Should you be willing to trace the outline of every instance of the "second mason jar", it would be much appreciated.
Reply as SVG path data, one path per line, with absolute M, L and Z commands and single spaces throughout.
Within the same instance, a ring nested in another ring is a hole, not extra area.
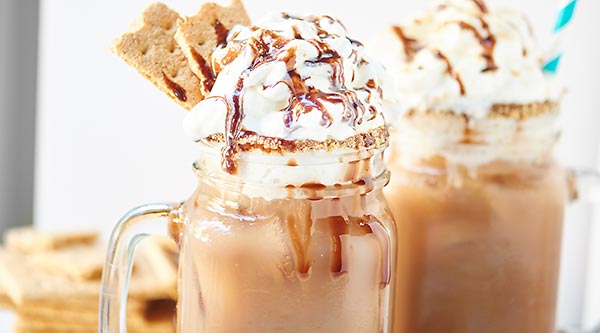
M 388 160 L 393 177 L 385 193 L 397 224 L 399 252 L 404 254 L 398 257 L 394 323 L 394 333 L 459 333 L 554 332 L 554 327 L 564 206 L 568 198 L 569 175 L 551 156 L 558 135 L 554 127 L 556 105 L 544 103 L 535 105 L 510 107 L 524 115 L 533 109 L 543 114 L 519 119 L 498 116 L 480 119 L 470 119 L 453 114 L 417 113 L 405 115 L 392 134 L 392 150 Z

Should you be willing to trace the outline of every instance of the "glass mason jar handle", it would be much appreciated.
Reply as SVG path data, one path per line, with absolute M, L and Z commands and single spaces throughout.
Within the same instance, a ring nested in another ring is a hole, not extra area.
M 569 199 L 572 201 L 582 200 L 596 205 L 600 204 L 600 174 L 598 171 L 587 169 L 569 169 L 567 175 L 569 191 Z
M 172 218 L 177 219 L 180 215 L 180 204 L 166 203 L 160 203 L 141 206 L 130 211 L 117 223 L 111 235 L 108 247 L 106 260 L 102 276 L 102 283 L 100 296 L 99 333 L 126 333 L 126 307 L 128 286 L 133 264 L 134 253 L 137 246 L 145 237 L 152 235 L 167 235 L 168 227 L 165 223 L 159 231 L 151 232 L 158 226 L 156 221 L 149 221 L 150 219 L 163 218 L 162 223 L 169 222 Z M 143 224 L 148 221 L 152 224 Z M 140 234 L 139 230 L 144 230 Z

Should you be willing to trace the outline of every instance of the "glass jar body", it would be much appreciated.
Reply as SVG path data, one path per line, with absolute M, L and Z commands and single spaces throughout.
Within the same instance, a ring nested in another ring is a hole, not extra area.
M 544 333 L 554 332 L 563 214 L 568 190 L 565 171 L 551 159 L 531 161 L 496 159 L 475 167 L 454 163 L 438 157 L 408 163 L 390 163 L 388 167 L 392 173 L 392 179 L 385 192 L 397 225 L 399 252 L 405 254 L 397 260 L 394 324 L 394 333 L 481 333 L 529 332 Z
M 180 236 L 180 284 L 178 314 L 179 319 L 178 332 L 240 333 L 248 332 L 389 332 L 391 328 L 388 315 L 392 287 L 390 277 L 395 261 L 395 230 L 380 187 L 361 195 L 341 195 L 337 197 L 319 198 L 318 191 L 336 191 L 324 186 L 306 186 L 314 195 L 298 199 L 291 192 L 288 197 L 267 199 L 245 195 L 241 191 L 224 189 L 209 178 L 201 177 L 198 189 L 184 205 Z

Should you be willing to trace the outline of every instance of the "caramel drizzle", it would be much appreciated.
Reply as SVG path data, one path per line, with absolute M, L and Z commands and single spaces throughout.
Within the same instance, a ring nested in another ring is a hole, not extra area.
M 288 44 L 289 40 L 271 31 L 263 30 L 259 38 L 250 39 L 247 43 L 256 56 L 252 63 L 242 74 L 233 93 L 227 104 L 228 108 L 225 127 L 225 146 L 223 150 L 223 169 L 231 174 L 235 173 L 237 169 L 235 158 L 238 148 L 237 142 L 244 132 L 241 124 L 244 116 L 243 101 L 244 82 L 248 73 L 260 66 L 277 61 L 282 61 L 286 63 L 289 79 L 275 83 L 287 85 L 291 93 L 291 97 L 286 108 L 282 109 L 285 127 L 294 130 L 294 124 L 302 114 L 317 110 L 322 113 L 320 126 L 328 127 L 332 124 L 333 119 L 323 102 L 344 105 L 344 118 L 352 127 L 356 127 L 362 120 L 359 115 L 370 112 L 376 115 L 376 108 L 367 109 L 360 100 L 355 92 L 346 88 L 344 82 L 343 60 L 339 54 L 325 43 L 318 40 L 309 40 L 319 51 L 318 58 L 306 61 L 306 65 L 311 66 L 329 65 L 333 71 L 330 79 L 334 87 L 340 87 L 334 92 L 322 92 L 306 83 L 306 78 L 302 77 L 295 68 L 296 63 L 294 47 L 283 52 L 284 46 Z M 320 28 L 320 17 L 309 17 L 301 19 L 315 23 L 319 35 L 328 33 Z M 381 89 L 374 83 L 367 88 L 380 95 Z M 297 19 L 287 14 L 283 14 L 286 19 Z M 324 17 L 334 21 L 331 17 Z M 362 62 L 358 65 L 367 63 Z M 355 43 L 359 42 L 349 40 Z
M 466 90 L 463 82 L 460 76 L 454 69 L 448 58 L 439 50 L 434 50 L 433 52 L 436 57 L 446 63 L 447 72 L 458 84 L 460 89 L 460 93 L 463 97 L 466 93 Z
M 183 102 L 186 102 L 187 100 L 186 90 L 181 86 L 172 80 L 163 72 L 162 73 L 164 82 L 169 88 L 172 91 L 176 98 Z
M 404 46 L 404 52 L 409 62 L 413 60 L 417 52 L 424 48 L 416 39 L 407 37 L 404 33 L 403 29 L 398 26 L 392 26 L 395 33 L 401 41 Z

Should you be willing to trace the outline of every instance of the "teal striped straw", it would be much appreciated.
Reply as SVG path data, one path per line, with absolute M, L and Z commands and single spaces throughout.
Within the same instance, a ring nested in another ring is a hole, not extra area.
M 551 55 L 545 63 L 543 67 L 544 71 L 551 74 L 556 74 L 563 54 L 562 43 L 565 31 L 572 19 L 577 4 L 577 0 L 562 0 L 559 13 L 553 32 L 554 32 L 554 43 Z

